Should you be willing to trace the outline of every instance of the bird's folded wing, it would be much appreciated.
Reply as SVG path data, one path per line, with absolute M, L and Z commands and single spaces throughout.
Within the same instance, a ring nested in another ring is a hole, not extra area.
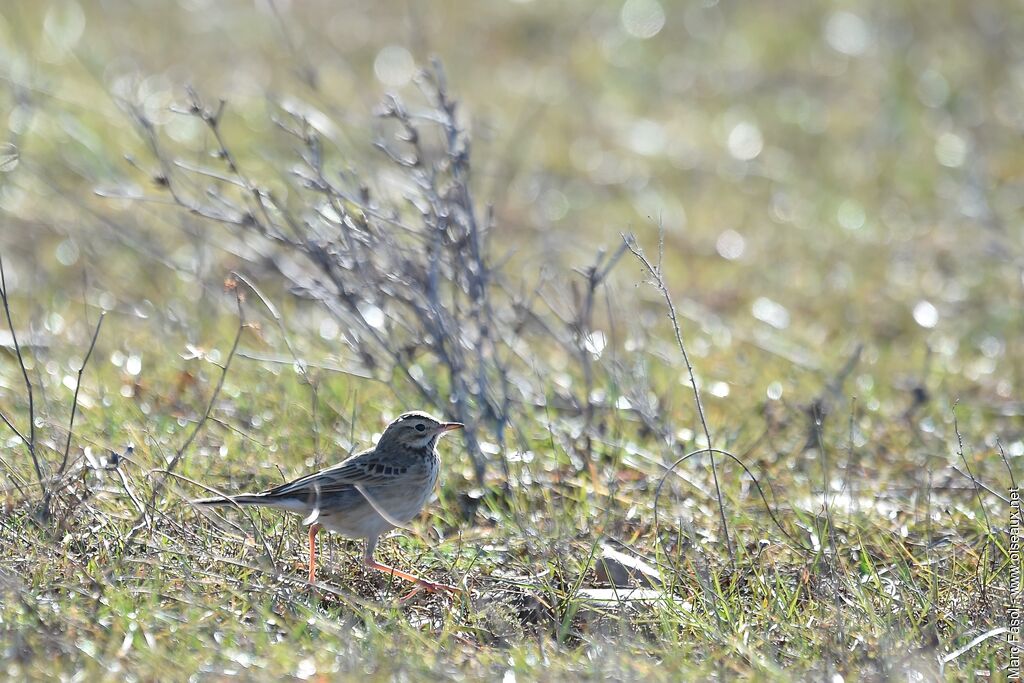
M 408 467 L 385 462 L 360 454 L 338 464 L 265 491 L 263 495 L 269 497 L 298 497 L 319 496 L 346 491 L 358 486 L 386 486 L 394 482 L 408 480 Z

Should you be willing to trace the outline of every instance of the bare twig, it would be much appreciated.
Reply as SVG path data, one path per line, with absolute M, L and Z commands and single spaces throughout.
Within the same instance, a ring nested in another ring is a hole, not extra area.
M 966 469 L 966 476 L 970 479 L 974 486 L 977 500 L 984 517 L 989 536 L 991 537 L 993 533 L 991 522 L 988 512 L 981 494 L 981 490 L 983 486 L 979 480 L 975 477 L 965 456 L 963 440 L 958 424 L 958 419 L 956 413 L 956 405 L 955 402 L 952 411 L 954 430 L 958 444 L 958 454 Z
M 31 383 L 14 327 L 11 312 L 2 255 L 0 255 L 0 293 L 12 341 L 24 381 L 27 393 L 29 406 L 29 434 L 28 438 L 16 428 L 11 420 L 0 413 L 3 420 L 15 433 L 26 446 L 29 452 L 40 486 L 44 486 L 44 479 L 39 459 L 36 450 L 36 435 L 33 387 Z
M 987 485 L 969 471 L 965 472 L 955 465 L 950 465 L 950 469 L 971 481 L 976 494 L 979 488 L 984 490 L 994 496 L 1002 502 L 1009 505 L 1011 501 L 1007 496 Z M 1012 481 L 1012 471 L 1011 473 L 1011 483 Z M 1015 486 L 1015 484 L 1010 485 Z
M 987 531 L 983 551 L 987 554 L 990 545 L 995 539 L 990 517 L 981 494 L 982 486 L 980 481 L 975 477 L 965 456 L 963 440 L 958 424 L 958 419 L 956 413 L 957 401 L 952 408 L 954 431 L 956 435 L 958 444 L 958 454 L 965 467 L 968 476 L 974 485 L 975 494 L 985 520 Z M 989 562 L 978 562 L 982 574 L 979 584 L 983 598 L 987 595 Z
M 1017 484 L 1013 470 L 1010 465 L 1001 442 L 997 439 L 996 441 L 1000 457 L 1003 464 L 1007 471 L 1011 484 L 1011 488 L 1017 488 Z M 1009 499 L 1003 498 L 1005 502 L 1009 503 Z
M 78 397 L 81 385 L 83 373 L 93 352 L 103 321 L 105 317 L 105 313 L 101 313 L 91 339 L 90 344 L 78 372 L 71 410 L 67 438 L 63 455 L 62 460 L 57 472 L 57 476 L 62 475 L 66 469 L 73 433 L 74 423 L 77 411 Z
M 177 450 L 163 471 L 163 476 L 154 486 L 144 510 L 136 519 L 131 530 L 122 544 L 122 555 L 131 545 L 139 532 L 144 528 L 148 514 L 148 510 L 152 508 L 166 486 L 167 481 L 173 473 L 181 459 L 192 444 L 208 420 L 223 386 L 232 361 L 236 353 L 241 337 L 246 325 L 242 295 L 235 287 L 235 294 L 239 321 L 234 341 L 223 366 L 218 382 L 211 395 L 202 418 L 197 422 L 187 438 Z
M 29 439 L 25 437 L 21 431 L 13 423 L 6 415 L 0 412 L 0 418 L 15 434 L 19 439 L 27 445 L 30 443 Z
M 59 483 L 66 470 L 73 436 L 74 424 L 77 412 L 78 398 L 84 371 L 93 352 L 106 313 L 101 313 L 91 339 L 90 344 L 78 371 L 71 409 L 66 441 L 60 465 L 53 478 L 57 484 L 56 488 L 45 488 L 43 500 L 43 509 L 48 511 L 53 495 L 63 487 Z
M 689 374 L 689 380 L 693 393 L 696 408 L 706 441 L 705 451 L 709 454 L 714 484 L 719 510 L 719 514 L 727 549 L 731 562 L 735 566 L 735 554 L 724 509 L 724 501 L 719 480 L 717 464 L 710 430 L 708 426 L 693 367 L 686 349 L 674 304 L 662 272 L 662 259 L 664 248 L 664 227 L 659 225 L 659 256 L 657 264 L 653 264 L 646 256 L 633 235 L 622 235 L 623 240 L 629 250 L 639 261 L 650 277 L 649 281 L 661 294 L 667 305 L 677 345 L 681 353 Z
M 572 333 L 576 353 L 583 371 L 584 379 L 583 394 L 580 400 L 584 411 L 584 423 L 585 455 L 588 459 L 592 476 L 596 473 L 591 455 L 591 442 L 595 407 L 593 397 L 594 375 L 592 354 L 589 348 L 593 342 L 593 309 L 598 289 L 627 250 L 628 245 L 623 242 L 606 260 L 604 251 L 599 252 L 593 265 L 585 269 L 577 271 L 586 278 L 586 289 L 580 296 L 574 280 L 572 286 L 575 302 L 575 312 L 568 325 Z

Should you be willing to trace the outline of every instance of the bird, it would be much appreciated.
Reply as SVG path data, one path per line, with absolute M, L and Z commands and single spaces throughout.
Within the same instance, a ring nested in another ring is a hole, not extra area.
M 462 423 L 441 421 L 422 411 L 404 412 L 389 424 L 374 447 L 356 454 L 337 464 L 261 492 L 217 496 L 193 500 L 192 504 L 199 506 L 261 506 L 305 515 L 302 523 L 308 525 L 309 555 L 308 582 L 315 584 L 316 534 L 323 528 L 350 538 L 365 540 L 363 562 L 368 567 L 413 583 L 415 587 L 403 600 L 422 590 L 461 592 L 457 587 L 432 582 L 375 561 L 374 554 L 379 537 L 392 528 L 401 527 L 418 515 L 431 496 L 439 474 L 440 462 L 436 446 L 442 435 L 465 427 Z

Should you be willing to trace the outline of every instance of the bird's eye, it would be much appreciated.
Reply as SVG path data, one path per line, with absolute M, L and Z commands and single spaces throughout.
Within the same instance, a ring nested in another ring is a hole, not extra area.
M 415 427 L 417 431 L 422 432 L 424 432 L 426 428 L 424 424 L 422 423 L 417 423 Z

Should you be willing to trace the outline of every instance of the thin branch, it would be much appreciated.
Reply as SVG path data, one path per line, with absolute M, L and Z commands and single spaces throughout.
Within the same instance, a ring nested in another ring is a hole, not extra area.
M 0 411 L 0 418 L 27 446 L 29 443 L 29 441 L 7 416 Z
M 1006 496 L 990 487 L 972 474 L 964 471 L 955 465 L 950 465 L 950 469 L 971 481 L 974 490 L 976 494 L 979 487 L 987 492 L 991 494 L 1004 503 L 1011 504 L 1011 500 Z
M 234 340 L 222 370 L 220 377 L 208 403 L 202 419 L 197 423 L 188 438 L 178 450 L 168 465 L 167 469 L 169 473 L 173 471 L 185 452 L 191 445 L 208 420 L 226 379 L 227 374 L 240 342 L 246 323 L 241 295 L 236 292 L 236 300 L 239 322 Z
M 1011 484 L 1011 488 L 1017 488 L 1017 483 L 1012 469 L 1006 455 L 1001 442 L 997 438 L 996 442 L 1001 459 L 1007 471 Z
M 650 262 L 637 242 L 635 236 L 620 235 L 626 245 L 648 273 L 650 277 L 649 281 L 662 295 L 667 305 L 676 340 L 689 374 L 689 378 L 699 419 L 706 439 L 706 449 L 710 455 L 711 465 L 721 524 L 731 562 L 735 567 L 735 554 L 724 509 L 724 502 L 719 480 L 717 464 L 710 431 L 707 422 L 694 371 L 684 342 L 675 307 L 662 273 L 662 261 L 664 250 L 664 227 L 659 225 L 659 258 L 656 266 Z
M 963 439 L 958 426 L 958 419 L 956 413 L 956 404 L 955 402 L 952 411 L 954 430 L 958 444 L 958 454 L 965 467 L 967 476 L 973 483 L 977 500 L 983 514 L 988 532 L 990 537 L 994 534 L 989 516 L 983 499 L 981 495 L 982 484 L 974 475 L 964 453 L 964 448 Z
M 345 368 L 331 362 L 312 362 L 305 359 L 298 360 L 306 369 L 311 368 L 345 375 L 361 379 L 386 383 L 386 380 L 379 378 L 367 373 Z M 247 350 L 239 350 L 236 355 L 243 359 L 278 365 L 294 365 L 297 359 L 280 356 L 272 356 Z
M 163 471 L 164 475 L 154 487 L 145 509 L 136 519 L 131 530 L 122 545 L 122 553 L 127 550 L 143 527 L 147 517 L 147 511 L 151 508 L 166 486 L 167 481 L 186 452 L 192 444 L 208 420 L 223 386 L 231 364 L 239 345 L 241 337 L 246 325 L 241 293 L 236 288 L 234 291 L 237 305 L 239 322 L 233 343 L 222 369 L 221 375 L 208 402 L 203 416 L 197 423 L 183 444 L 177 450 L 175 454 Z
M 82 376 L 95 347 L 102 324 L 105 317 L 105 311 L 100 315 L 89 345 L 88 349 L 82 363 L 78 371 L 76 384 L 73 399 L 66 443 L 61 463 L 57 473 L 58 477 L 63 474 L 66 468 L 73 434 L 73 428 L 77 410 L 78 397 L 82 380 Z
M 4 417 L 4 422 L 14 430 L 28 448 L 38 480 L 42 486 L 43 480 L 42 470 L 36 451 L 36 436 L 33 388 L 28 375 L 20 345 L 17 339 L 10 310 L 8 293 L 2 255 L 0 255 L 0 294 L 13 344 L 27 391 L 29 404 L 29 436 L 26 440 L 24 435 L 16 429 L 11 421 Z

